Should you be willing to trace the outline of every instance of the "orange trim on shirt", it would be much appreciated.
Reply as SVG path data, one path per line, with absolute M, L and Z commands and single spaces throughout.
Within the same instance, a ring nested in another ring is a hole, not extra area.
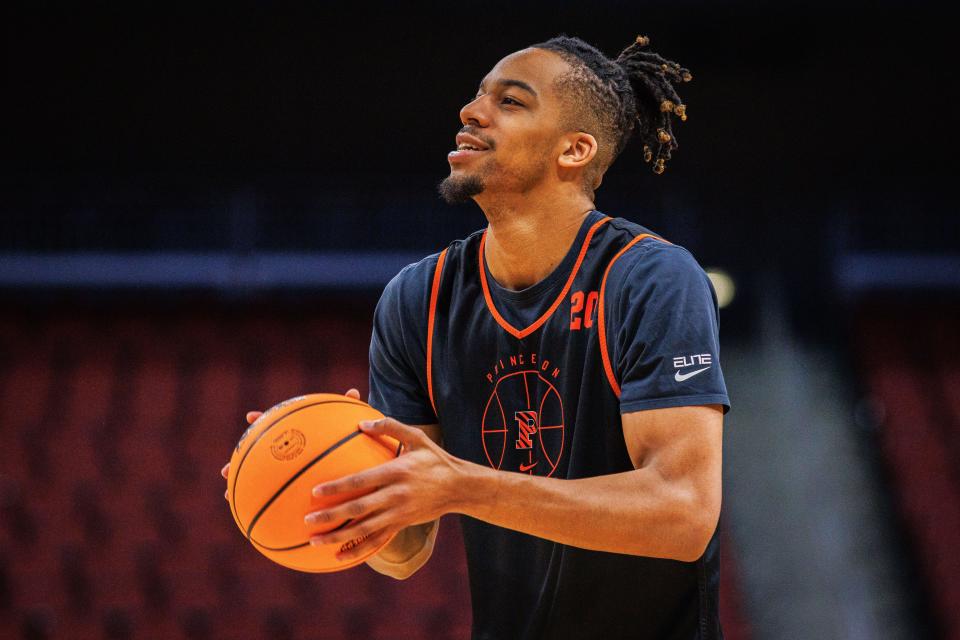
M 635 237 L 612 258 L 604 273 L 601 283 L 598 306 L 598 328 L 601 356 L 605 373 L 613 391 L 619 399 L 621 393 L 621 389 L 615 377 L 607 347 L 604 306 L 604 294 L 608 275 L 614 263 L 630 248 L 645 238 L 652 238 L 668 244 L 673 244 L 666 240 L 651 234 L 642 234 Z
M 443 267 L 447 250 L 445 249 L 439 254 L 439 258 L 435 268 L 431 290 L 428 315 L 428 327 L 426 357 L 426 372 L 428 391 L 428 395 L 435 414 L 439 417 L 434 399 L 432 379 L 432 361 L 433 339 L 436 307 Z
M 606 217 L 594 223 L 587 233 L 575 264 L 561 292 L 553 303 L 534 323 L 522 330 L 516 328 L 509 324 L 501 315 L 496 308 L 490 293 L 484 266 L 484 250 L 487 231 L 485 230 L 481 238 L 478 252 L 479 258 L 479 271 L 482 288 L 487 307 L 499 325 L 505 330 L 516 338 L 521 339 L 534 332 L 546 322 L 565 298 L 575 278 L 584 259 L 592 238 L 599 227 L 613 218 Z

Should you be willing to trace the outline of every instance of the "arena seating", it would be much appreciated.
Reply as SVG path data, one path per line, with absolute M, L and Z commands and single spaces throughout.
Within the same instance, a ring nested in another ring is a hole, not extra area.
M 470 626 L 469 594 L 457 518 L 444 517 L 436 551 L 426 568 L 400 583 L 363 567 L 337 574 L 319 576 L 288 571 L 267 561 L 244 542 L 228 513 L 218 472 L 245 426 L 243 414 L 305 391 L 343 391 L 354 385 L 366 394 L 366 352 L 369 339 L 369 309 L 290 308 L 280 312 L 224 305 L 184 309 L 21 309 L 0 312 L 0 430 L 6 443 L 0 449 L 0 638 L 186 638 L 190 639 L 243 638 L 468 638 Z M 727 548 L 722 603 L 730 639 L 747 637 Z
M 885 298 L 863 303 L 855 316 L 854 333 L 856 347 L 878 424 L 881 449 L 891 478 L 896 501 L 934 612 L 938 618 L 939 633 L 945 638 L 960 639 L 960 556 L 956 552 L 960 522 L 960 331 L 960 306 L 950 301 L 893 300 Z

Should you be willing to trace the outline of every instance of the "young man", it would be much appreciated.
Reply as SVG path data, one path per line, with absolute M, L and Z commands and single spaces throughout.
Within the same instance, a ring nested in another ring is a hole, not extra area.
M 349 526 L 315 538 L 316 543 L 362 542 L 342 554 L 348 558 L 396 533 L 394 540 L 367 562 L 375 570 L 402 579 L 428 561 L 441 514 L 462 513 L 476 638 L 679 638 L 722 639 L 717 609 L 722 420 L 730 406 L 718 359 L 717 300 L 707 277 L 688 251 L 620 218 L 611 219 L 594 208 L 593 195 L 607 169 L 634 132 L 642 138 L 646 159 L 659 174 L 676 146 L 670 120 L 687 115 L 671 83 L 690 80 L 689 71 L 644 49 L 649 41 L 641 36 L 613 61 L 580 39 L 560 36 L 506 56 L 482 79 L 477 96 L 462 108 L 457 150 L 447 155 L 451 170 L 438 189 L 447 202 L 476 201 L 489 226 L 402 270 L 387 286 L 376 309 L 370 352 L 370 403 L 391 418 L 360 426 L 367 432 L 392 435 L 405 445 L 404 455 L 374 469 L 314 488 L 316 495 L 331 495 L 362 487 L 375 488 L 369 495 L 306 516 L 308 523 L 353 519 Z

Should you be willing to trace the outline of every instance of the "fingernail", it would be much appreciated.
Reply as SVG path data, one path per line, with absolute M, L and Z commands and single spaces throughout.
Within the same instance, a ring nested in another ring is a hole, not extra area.
M 359 423 L 359 427 L 364 430 L 369 429 L 373 426 L 374 422 L 375 421 L 369 420 L 364 420 Z
M 313 546 L 321 546 L 323 543 L 322 537 L 317 536 L 309 538 L 309 543 Z
M 317 517 L 313 514 L 309 514 L 304 517 L 305 524 L 311 524 L 315 523 Z
M 312 494 L 314 497 L 318 497 L 322 495 L 322 485 L 317 485 L 319 486 L 315 486 L 312 490 Z

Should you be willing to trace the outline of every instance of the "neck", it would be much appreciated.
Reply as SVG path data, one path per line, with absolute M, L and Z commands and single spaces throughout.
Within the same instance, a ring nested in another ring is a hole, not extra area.
M 487 237 L 485 243 L 485 256 L 491 275 L 504 288 L 519 290 L 532 286 L 550 274 L 561 262 L 569 250 L 587 214 L 595 208 L 592 200 L 583 194 L 565 194 L 552 197 L 539 197 L 527 192 L 521 196 L 513 194 L 508 198 L 476 197 L 488 221 Z

